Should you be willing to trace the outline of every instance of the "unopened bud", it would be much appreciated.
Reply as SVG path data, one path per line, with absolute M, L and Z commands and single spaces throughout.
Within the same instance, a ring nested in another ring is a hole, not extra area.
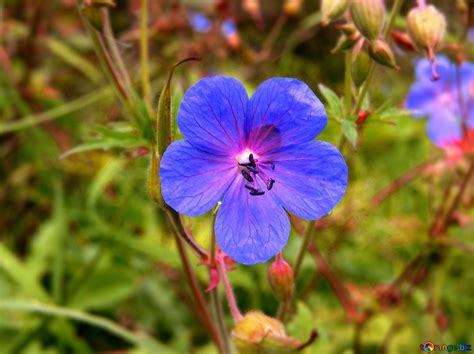
M 289 16 L 294 16 L 300 13 L 301 12 L 302 4 L 302 0 L 286 0 L 285 4 L 284 5 L 284 12 Z
M 394 42 L 397 46 L 399 48 L 405 52 L 410 53 L 414 52 L 415 48 L 413 43 L 409 36 L 404 32 L 396 31 L 392 31 L 391 33 L 391 37 Z
M 380 39 L 375 39 L 377 40 L 372 41 L 369 47 L 369 52 L 371 57 L 377 62 L 382 65 L 387 66 L 396 70 L 399 70 L 399 67 L 397 66 L 393 52 L 388 44 L 384 40 Z
M 358 34 L 357 28 L 351 23 L 346 23 L 342 24 L 336 25 L 336 28 L 340 30 L 347 36 L 351 36 L 357 34 Z
M 281 322 L 260 312 L 253 311 L 246 314 L 236 325 L 232 332 L 232 337 L 238 353 L 243 354 L 296 354 L 301 343 L 296 340 L 286 336 L 283 326 Z
M 147 182 L 147 190 L 149 197 L 161 207 L 165 207 L 165 203 L 162 196 L 160 180 L 159 171 L 160 161 L 160 157 L 157 153 L 155 147 L 151 152 L 151 157 L 150 164 L 148 169 Z
M 446 20 L 443 14 L 436 9 L 432 4 L 427 6 L 414 8 L 408 13 L 407 20 L 407 24 L 408 32 L 416 47 L 420 50 L 424 51 L 430 60 L 434 59 L 434 54 L 443 44 L 446 32 Z
M 351 76 L 354 83 L 357 87 L 361 86 L 368 76 L 370 70 L 370 66 L 371 60 L 368 53 L 364 50 L 361 50 L 355 57 L 352 63 L 351 68 Z
M 348 0 L 321 0 L 321 5 L 320 9 L 322 18 L 322 24 L 325 25 L 329 24 L 332 21 L 336 19 L 342 15 L 346 9 L 348 4 Z
M 269 266 L 268 271 L 268 279 L 273 292 L 275 296 L 278 300 L 286 303 L 291 300 L 291 298 L 293 295 L 295 287 L 294 276 L 293 271 L 290 265 L 285 261 L 281 255 L 277 255 L 275 261 Z
M 385 12 L 385 5 L 383 0 L 352 0 L 350 8 L 351 17 L 358 30 L 360 31 L 362 35 L 371 40 L 377 38 L 381 31 L 384 24 Z

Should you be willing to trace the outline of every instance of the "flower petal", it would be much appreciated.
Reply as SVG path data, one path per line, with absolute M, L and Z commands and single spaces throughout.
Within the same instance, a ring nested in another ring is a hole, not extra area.
M 440 77 L 439 80 L 433 82 L 443 85 L 448 81 L 451 80 L 455 66 L 450 62 L 448 58 L 442 55 L 438 55 L 436 58 L 436 70 Z M 416 64 L 415 73 L 417 81 L 432 81 L 432 63 L 428 59 L 424 58 L 425 59 L 418 60 Z
M 236 261 L 243 264 L 253 264 L 266 261 L 275 255 L 286 245 L 290 231 L 289 218 L 284 210 L 276 201 L 272 194 L 268 192 L 260 196 L 251 196 L 248 190 L 244 188 L 243 178 L 236 178 L 225 194 L 218 212 L 215 225 L 216 239 L 218 244 L 226 254 Z
M 448 111 L 445 111 L 445 114 L 438 114 L 429 119 L 427 125 L 427 132 L 428 136 L 432 143 L 440 147 L 446 146 L 448 144 L 458 141 L 462 139 L 462 127 L 460 122 L 457 117 Z
M 316 141 L 304 144 L 297 148 L 267 158 L 273 160 L 275 167 L 270 176 L 276 180 L 272 191 L 279 200 L 284 208 L 293 214 L 309 220 L 317 219 L 329 213 L 340 201 L 346 190 L 348 175 L 347 165 L 343 157 L 335 147 L 328 143 L 321 141 Z
M 231 153 L 240 152 L 243 146 L 244 140 L 243 126 L 248 97 L 243 85 L 235 79 L 221 76 L 207 77 L 200 80 L 187 91 L 180 106 L 177 119 L 179 128 L 186 139 L 194 146 L 219 155 L 227 155 Z
M 273 78 L 262 83 L 251 98 L 249 102 L 245 127 L 248 145 L 253 149 L 262 154 L 268 151 L 279 149 L 311 141 L 324 129 L 327 123 L 327 118 L 324 107 L 321 102 L 307 85 L 299 80 L 287 78 Z
M 204 151 L 198 150 L 186 141 L 177 141 L 170 145 L 161 159 L 160 174 L 162 192 L 165 202 L 175 210 L 183 214 L 190 216 L 195 216 L 203 214 L 212 208 L 220 199 L 231 182 L 237 172 L 237 168 L 235 162 L 224 157 L 214 155 Z
M 410 89 L 409 93 L 406 100 L 406 108 L 414 112 L 413 115 L 414 118 L 421 118 L 429 114 L 435 110 L 434 106 L 438 106 L 436 99 L 437 95 L 441 93 L 441 87 L 430 81 L 416 82 Z

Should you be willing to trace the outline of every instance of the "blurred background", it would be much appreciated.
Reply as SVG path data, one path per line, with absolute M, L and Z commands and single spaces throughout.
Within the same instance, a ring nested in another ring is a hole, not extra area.
M 141 0 L 95 1 L 77 1 L 1 0 L 0 13 L 0 353 L 46 353 L 147 352 L 149 346 L 140 339 L 153 337 L 154 353 L 216 353 L 185 279 L 173 236 L 162 212 L 150 201 L 145 188 L 149 156 L 146 141 L 139 135 L 119 102 L 94 51 L 95 45 L 79 13 L 104 34 L 115 65 L 141 97 L 148 95 L 155 109 L 171 65 L 190 56 L 202 58 L 179 66 L 172 81 L 172 107 L 175 115 L 185 90 L 203 76 L 215 74 L 237 77 L 251 93 L 261 81 L 274 76 L 295 77 L 305 82 L 322 98 L 320 83 L 340 95 L 344 89 L 344 53 L 331 53 L 341 33 L 333 23 L 322 27 L 319 1 L 152 0 L 147 3 L 145 22 Z M 435 209 L 445 201 L 444 186 L 459 178 L 456 173 L 439 173 L 417 179 L 374 208 L 370 207 L 373 196 L 397 177 L 420 163 L 442 156 L 427 140 L 424 120 L 414 120 L 400 110 L 414 77 L 414 65 L 421 53 L 408 53 L 393 45 L 400 72 L 378 66 L 369 91 L 370 107 L 391 106 L 396 114 L 389 110 L 367 121 L 356 148 L 346 145 L 343 151 L 350 169 L 349 191 L 334 212 L 317 224 L 316 240 L 318 252 L 306 255 L 296 290 L 298 297 L 287 319 L 287 334 L 304 342 L 313 328 L 320 334 L 306 353 L 411 353 L 420 351 L 419 345 L 428 341 L 438 344 L 474 344 L 474 277 L 473 256 L 472 189 L 462 223 L 449 229 L 457 244 L 433 245 L 428 236 Z M 242 312 L 257 309 L 274 316 L 278 305 L 271 293 L 266 274 L 268 264 L 241 266 L 228 274 Z M 463 1 L 432 0 L 447 17 L 449 40 L 454 43 L 465 31 L 466 6 Z M 321 264 L 321 258 L 344 287 L 353 304 L 371 318 L 361 326 L 348 319 Z M 185 220 L 202 247 L 209 247 L 212 224 L 210 215 Z M 293 263 L 300 243 L 301 221 L 293 218 L 294 229 L 283 255 Z M 319 139 L 339 145 L 341 131 L 340 124 L 332 118 Z M 143 93 L 139 79 L 144 70 L 140 42 L 148 41 L 147 68 L 151 81 L 150 89 Z M 190 255 L 202 289 L 209 284 L 207 269 Z M 416 4 L 414 0 L 406 0 L 395 24 L 396 30 L 405 31 L 405 13 Z M 407 275 L 403 273 L 411 262 L 416 262 Z M 232 319 L 227 315 L 227 326 L 232 329 Z M 388 285 L 399 279 L 396 289 Z M 389 10 L 394 2 L 385 1 Z

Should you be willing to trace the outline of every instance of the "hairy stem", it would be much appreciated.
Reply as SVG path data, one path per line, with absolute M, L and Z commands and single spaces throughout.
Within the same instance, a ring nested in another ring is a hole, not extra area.
M 208 256 L 207 252 L 196 242 L 192 236 L 186 229 L 183 224 L 183 222 L 180 215 L 172 209 L 166 208 L 165 212 L 176 234 L 177 235 L 188 244 L 195 253 L 200 259 L 206 259 Z
M 210 293 L 211 306 L 213 307 L 215 317 L 224 347 L 224 354 L 231 354 L 227 330 L 225 323 L 225 317 L 224 313 L 220 294 L 219 290 L 219 286 L 216 286 Z M 210 267 L 216 266 L 216 247 L 215 224 L 216 214 L 214 211 L 212 218 L 212 228 L 211 232 L 212 238 L 211 237 L 210 255 L 211 259 L 210 263 Z
M 231 285 L 227 276 L 227 272 L 226 267 L 224 260 L 220 258 L 217 263 L 219 274 L 224 286 L 225 292 L 227 298 L 231 313 L 235 323 L 239 322 L 243 317 L 238 307 L 235 296 L 232 289 Z
M 187 280 L 193 294 L 194 298 L 197 303 L 199 308 L 210 334 L 219 350 L 219 353 L 224 353 L 224 346 L 221 338 L 219 335 L 218 330 L 214 323 L 206 305 L 206 302 L 203 294 L 201 290 L 185 249 L 184 240 L 175 232 L 175 238 L 177 246 Z
M 400 189 L 424 173 L 433 166 L 433 162 L 425 161 L 409 170 L 399 177 L 397 178 L 389 185 L 374 196 L 371 201 L 371 204 L 374 208 L 378 206 L 385 200 Z

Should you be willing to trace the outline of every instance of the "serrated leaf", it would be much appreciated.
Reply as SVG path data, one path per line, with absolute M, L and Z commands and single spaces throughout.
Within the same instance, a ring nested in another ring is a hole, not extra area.
M 358 133 L 356 125 L 354 121 L 348 119 L 344 119 L 346 120 L 343 120 L 341 125 L 342 129 L 344 135 L 353 147 L 355 148 L 355 147 L 357 143 Z

